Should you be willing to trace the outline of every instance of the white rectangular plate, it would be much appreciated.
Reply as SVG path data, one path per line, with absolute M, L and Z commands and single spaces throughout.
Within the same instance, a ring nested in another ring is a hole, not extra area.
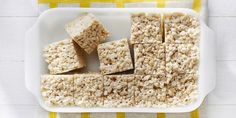
M 208 93 L 213 90 L 215 85 L 216 71 L 216 63 L 215 46 L 216 44 L 212 30 L 207 27 L 204 22 L 200 20 L 201 28 L 200 51 L 199 79 L 198 85 L 199 89 L 199 95 L 197 100 L 195 103 L 185 106 L 180 107 L 160 108 L 91 108 L 69 107 L 51 107 L 46 105 L 43 100 L 41 96 L 40 89 L 40 75 L 48 73 L 47 66 L 43 59 L 42 55 L 42 51 L 43 47 L 53 42 L 61 40 L 65 38 L 69 37 L 64 29 L 64 25 L 75 18 L 84 13 L 92 13 L 106 26 L 110 33 L 109 39 L 105 41 L 117 40 L 125 37 L 130 38 L 130 28 L 131 24 L 130 17 L 130 13 L 143 12 L 155 13 L 176 12 L 181 12 L 189 14 L 199 18 L 197 14 L 193 11 L 189 9 L 172 9 L 166 8 L 162 9 L 154 8 L 125 8 L 121 9 L 115 8 L 105 8 L 101 9 L 91 8 L 58 8 L 54 9 L 48 10 L 41 14 L 37 21 L 31 29 L 26 33 L 25 48 L 25 78 L 26 86 L 29 90 L 35 97 L 43 108 L 49 111 L 58 112 L 188 112 L 193 110 L 200 106 L 200 105 Z M 88 66 L 86 71 L 84 68 L 83 72 L 87 71 L 94 72 L 99 72 L 98 58 L 96 54 L 91 54 L 94 56 L 87 56 L 87 62 Z

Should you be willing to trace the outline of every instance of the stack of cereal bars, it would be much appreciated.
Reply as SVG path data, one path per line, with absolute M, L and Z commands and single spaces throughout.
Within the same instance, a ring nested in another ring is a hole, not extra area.
M 131 34 L 130 41 L 126 38 L 108 42 L 104 42 L 108 37 L 109 33 L 99 20 L 92 14 L 85 14 L 66 24 L 65 28 L 70 38 L 57 42 L 51 44 L 44 48 L 44 54 L 45 60 L 48 64 L 49 74 L 42 75 L 41 80 L 41 89 L 42 97 L 47 105 L 52 106 L 74 106 L 90 108 L 93 107 L 143 107 L 162 107 L 181 106 L 189 104 L 195 101 L 198 93 L 197 91 L 199 56 L 199 22 L 195 17 L 181 13 L 170 13 L 166 14 L 152 13 L 138 13 L 136 14 L 131 14 Z M 91 54 L 96 49 L 100 65 L 100 73 L 68 74 L 67 72 L 85 67 L 86 63 L 83 53 Z M 130 55 L 133 50 L 134 55 Z
M 199 21 L 192 16 L 181 13 L 170 13 L 168 14 L 164 14 L 164 23 L 165 45 L 166 55 L 165 53 L 166 58 L 165 63 L 166 61 L 166 70 L 167 86 L 166 100 L 166 104 L 171 106 L 178 105 L 183 105 L 188 104 L 194 101 L 196 101 L 197 97 L 197 93 L 198 87 L 197 89 L 198 76 L 199 54 L 199 35 L 200 31 L 199 26 Z

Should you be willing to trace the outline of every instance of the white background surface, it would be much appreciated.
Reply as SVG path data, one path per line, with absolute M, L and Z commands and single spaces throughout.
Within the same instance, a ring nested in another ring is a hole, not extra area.
M 38 15 L 37 5 L 30 0 L 0 0 L 0 71 L 0 118 L 33 118 L 36 116 L 43 115 L 39 113 L 44 111 L 38 106 L 36 101 L 30 93 L 26 89 L 24 83 L 24 35 L 26 30 L 31 27 L 36 20 Z M 206 118 L 231 118 L 235 117 L 236 107 L 236 93 L 235 95 L 236 87 L 236 10 L 235 3 L 236 5 L 236 0 L 209 0 L 209 25 L 217 34 L 217 82 L 216 89 L 209 95 L 208 100 L 206 107 L 204 111 Z

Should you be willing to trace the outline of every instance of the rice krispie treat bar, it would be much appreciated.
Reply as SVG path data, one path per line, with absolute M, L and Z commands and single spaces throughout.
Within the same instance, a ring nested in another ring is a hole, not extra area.
M 73 82 L 74 76 L 72 75 L 42 75 L 41 78 L 41 91 L 42 97 L 46 104 L 50 106 L 74 106 L 74 100 L 73 96 L 74 92 Z
M 128 70 L 133 69 L 133 66 L 130 51 L 128 41 L 127 39 L 120 39 L 122 40 L 113 41 L 105 43 L 99 44 L 97 49 L 98 51 L 98 55 L 100 63 L 100 70 L 102 74 L 108 74 L 125 71 Z
M 104 107 L 130 107 L 134 105 L 134 76 L 132 75 L 105 75 L 104 78 Z
M 166 72 L 172 74 L 177 73 L 190 73 L 195 74 L 193 73 L 198 73 L 199 61 L 199 55 L 198 46 L 197 46 L 193 44 L 166 44 Z
M 165 75 L 165 49 L 163 44 L 158 44 L 154 43 L 152 44 L 134 44 L 134 51 L 135 69 L 134 73 L 137 74 L 150 74 Z
M 164 22 L 165 38 L 165 42 L 170 43 L 198 43 L 199 41 L 200 28 L 200 24 L 198 19 L 190 15 L 185 14 L 181 13 L 171 13 L 167 14 L 164 14 Z
M 107 38 L 109 33 L 108 32 L 106 29 L 96 17 L 92 14 L 85 14 L 77 18 L 69 23 L 65 25 L 65 28 L 68 33 L 73 40 L 82 48 L 89 54 L 94 50 L 95 50 L 98 44 L 102 42 Z
M 135 82 L 135 106 L 138 107 L 165 107 L 166 93 L 167 92 L 165 84 L 166 83 L 166 79 L 164 76 L 154 75 L 136 75 Z
M 50 72 L 50 74 L 58 74 L 67 72 L 73 70 L 81 68 L 85 66 L 86 65 L 84 60 L 82 56 L 82 52 L 77 48 L 76 49 L 77 44 L 75 43 L 70 39 L 67 39 L 60 41 L 50 44 L 44 48 L 43 53 L 44 58 L 45 56 L 45 60 L 48 64 L 48 68 Z
M 166 104 L 169 106 L 181 106 L 189 104 L 195 102 L 197 99 L 198 94 L 198 90 L 197 86 L 198 78 L 197 74 L 168 74 L 167 77 L 169 81 L 168 85 L 167 83 L 167 87 Z
M 101 107 L 103 104 L 103 79 L 102 75 L 96 74 L 79 74 L 75 75 L 74 85 L 75 87 L 75 92 L 74 97 L 75 101 L 75 105 L 81 107 Z
M 162 43 L 162 38 L 161 19 L 161 15 L 159 14 L 150 14 L 141 13 L 137 14 L 132 14 L 131 19 L 131 42 L 132 44 L 137 43 Z

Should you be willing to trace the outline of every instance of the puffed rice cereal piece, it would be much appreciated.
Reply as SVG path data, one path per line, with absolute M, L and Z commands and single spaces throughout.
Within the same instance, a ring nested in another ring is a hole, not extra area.
M 133 65 L 130 52 L 128 41 L 127 39 L 122 39 L 120 40 L 103 43 L 98 45 L 97 52 L 98 50 L 98 55 L 100 63 L 100 70 L 102 74 L 109 74 L 118 72 L 122 72 L 128 70 L 133 69 Z
M 81 51 L 77 44 L 70 39 L 66 39 L 64 40 L 52 43 L 45 47 L 43 51 L 43 55 L 45 58 L 45 60 L 48 64 L 48 68 L 50 72 L 50 74 L 58 74 L 67 72 L 84 67 L 85 66 L 86 66 L 84 59 L 82 56 L 83 55 L 82 50 Z
M 165 75 L 165 49 L 163 44 L 158 44 L 154 43 L 152 44 L 134 44 L 134 53 L 135 69 L 134 73 L 137 74 L 150 74 Z
M 199 39 L 200 31 L 200 25 L 199 20 L 195 17 L 187 14 L 179 13 L 166 13 L 168 14 L 164 14 L 164 22 L 165 38 L 165 42 L 170 43 L 198 43 L 200 38 Z
M 75 92 L 74 97 L 75 101 L 75 105 L 81 107 L 90 107 L 88 108 L 95 107 L 99 107 L 103 106 L 103 79 L 102 75 L 98 74 L 78 74 L 76 75 L 75 76 L 74 84 L 75 88 Z
M 161 43 L 163 42 L 162 37 L 161 19 L 161 15 L 159 14 L 150 13 L 148 14 L 143 13 L 140 13 L 136 14 L 132 14 L 131 17 L 131 44 L 138 43 Z
M 42 75 L 41 78 L 41 94 L 43 99 L 47 105 L 52 106 L 74 106 L 74 97 L 73 99 L 74 91 L 73 82 L 74 76 L 72 75 Z
M 187 105 L 196 101 L 198 96 L 198 89 L 197 85 L 198 81 L 198 77 L 197 74 L 167 74 L 167 79 L 168 77 L 169 82 L 167 85 L 167 89 L 166 102 L 168 107 L 175 106 L 183 106 Z
M 98 44 L 102 42 L 108 37 L 109 33 L 107 30 L 96 17 L 92 14 L 88 13 L 89 14 L 85 14 L 77 18 L 64 26 L 67 32 L 74 41 L 83 49 L 89 54 L 96 49 Z
M 193 73 L 198 73 L 199 61 L 199 53 L 198 46 L 197 46 L 193 44 L 166 44 L 166 72 L 169 73 L 190 73 L 195 74 Z
M 134 76 L 132 75 L 105 75 L 104 78 L 104 107 L 130 107 L 134 105 Z
M 166 95 L 167 90 L 166 87 L 166 79 L 164 76 L 156 75 L 136 75 L 135 82 L 135 106 L 138 107 L 165 107 Z

